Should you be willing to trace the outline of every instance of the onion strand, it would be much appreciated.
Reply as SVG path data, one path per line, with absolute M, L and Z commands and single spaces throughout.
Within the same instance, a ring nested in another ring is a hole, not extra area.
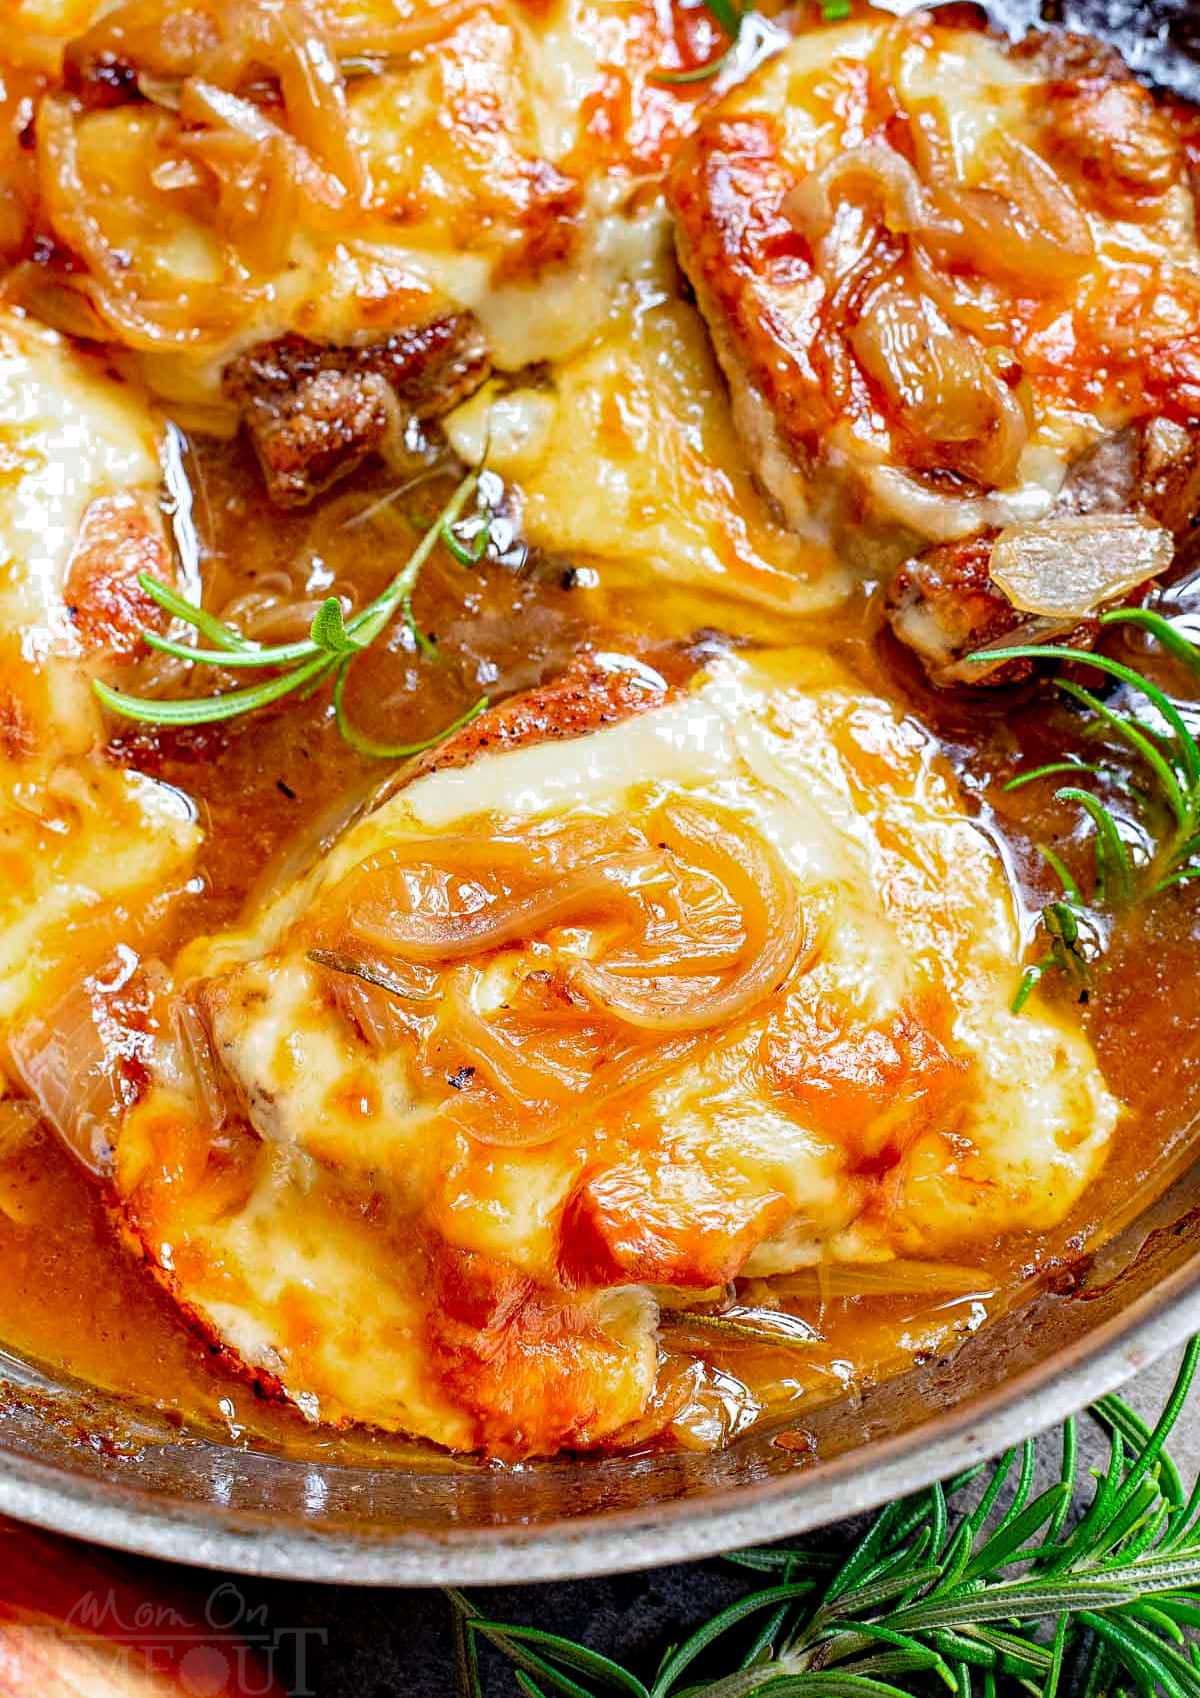
M 486 1142 L 522 1146 L 547 1142 L 652 1082 L 693 1052 L 701 1038 L 744 1017 L 777 991 L 814 943 L 793 879 L 775 848 L 735 816 L 682 799 L 659 806 L 643 825 L 589 822 L 549 832 L 478 831 L 417 838 L 376 853 L 337 882 L 315 927 L 321 947 L 308 952 L 316 963 L 365 979 L 375 990 L 402 996 L 401 984 L 381 961 L 424 970 L 440 981 L 433 1027 L 417 1037 L 419 1061 L 431 1078 L 440 1075 L 452 1086 L 442 1114 Z M 487 956 L 512 947 L 537 946 L 533 965 L 513 963 L 518 982 L 496 1006 L 493 991 L 480 995 Z M 358 965 L 364 948 L 372 957 L 369 971 Z M 570 942 L 562 953 L 554 939 L 565 932 Z

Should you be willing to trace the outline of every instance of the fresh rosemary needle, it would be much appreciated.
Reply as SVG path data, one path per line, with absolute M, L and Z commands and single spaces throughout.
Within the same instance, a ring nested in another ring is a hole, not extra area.
M 405 744 L 385 745 L 365 736 L 352 725 L 345 710 L 344 693 L 350 669 L 356 658 L 378 638 L 399 611 L 420 647 L 427 653 L 431 646 L 414 624 L 410 598 L 421 571 L 439 540 L 460 564 L 473 567 L 481 560 L 491 534 L 487 519 L 468 545 L 463 545 L 452 529 L 478 485 L 479 471 L 469 472 L 423 535 L 408 560 L 378 597 L 346 621 L 338 598 L 329 596 L 314 615 L 307 638 L 286 645 L 262 646 L 190 602 L 153 577 L 142 573 L 137 582 L 162 610 L 192 627 L 213 646 L 204 648 L 146 631 L 143 639 L 152 649 L 195 665 L 231 670 L 271 670 L 275 675 L 267 680 L 208 697 L 161 700 L 128 694 L 96 680 L 92 686 L 104 706 L 127 719 L 179 728 L 234 719 L 294 694 L 307 697 L 332 678 L 332 699 L 337 727 L 344 740 L 366 757 L 384 759 L 406 758 L 433 746 L 474 718 L 488 706 L 488 697 L 481 697 L 465 713 L 429 738 Z
M 1200 1698 L 1200 1481 L 1188 1493 L 1166 1448 L 1200 1364 L 1200 1340 L 1191 1341 L 1162 1414 L 1153 1429 L 1116 1396 L 1102 1398 L 1091 1413 L 1108 1434 L 1108 1462 L 1097 1472 L 1081 1468 L 1074 1417 L 1053 1436 L 1027 1440 L 998 1460 L 887 1506 L 845 1555 L 780 1546 L 734 1553 L 728 1560 L 760 1578 L 757 1586 L 665 1653 L 655 1673 L 644 1674 L 550 1630 L 498 1621 L 458 1591 L 451 1591 L 460 1698 L 485 1698 L 479 1646 L 490 1645 L 507 1660 L 523 1698 L 596 1698 L 615 1693 L 631 1698 L 917 1698 L 938 1693 L 964 1698 Z M 1038 1457 L 1054 1457 L 1055 1483 L 1034 1493 Z
M 1047 946 L 1040 958 L 1026 966 L 1012 1006 L 1018 1013 L 1040 980 L 1050 971 L 1062 972 L 1085 993 L 1091 984 L 1091 964 L 1101 949 L 1091 910 L 1119 911 L 1200 877 L 1200 743 L 1176 703 L 1157 684 L 1132 667 L 1108 656 L 1059 646 L 1017 645 L 976 657 L 987 664 L 1016 659 L 1055 660 L 1093 669 L 1127 688 L 1142 711 L 1120 712 L 1072 678 L 1056 678 L 1056 686 L 1089 716 L 1089 734 L 1114 740 L 1131 752 L 1147 784 L 1142 798 L 1132 781 L 1091 762 L 1055 761 L 1019 775 L 1006 786 L 1010 791 L 1051 776 L 1082 778 L 1106 774 L 1147 815 L 1147 801 L 1155 802 L 1166 823 L 1145 858 L 1135 862 L 1116 815 L 1095 791 L 1079 783 L 1064 784 L 1055 791 L 1056 800 L 1076 804 L 1091 822 L 1093 842 L 1093 878 L 1089 902 L 1059 855 L 1050 846 L 1038 847 L 1062 887 L 1062 896 L 1043 907 L 1040 924 Z M 1200 679 L 1200 649 L 1159 612 L 1143 608 L 1120 608 L 1100 616 L 1102 627 L 1133 626 L 1150 634 L 1164 651 Z
M 660 1316 L 662 1328 L 669 1331 L 707 1331 L 729 1342 L 751 1343 L 763 1346 L 812 1346 L 821 1342 L 820 1334 L 801 1318 L 784 1311 L 736 1307 L 728 1311 L 716 1314 L 702 1311 L 664 1310 Z

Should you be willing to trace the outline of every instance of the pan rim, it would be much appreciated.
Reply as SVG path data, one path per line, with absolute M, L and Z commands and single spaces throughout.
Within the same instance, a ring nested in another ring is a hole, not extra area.
M 802 1534 L 912 1492 L 1053 1426 L 1121 1385 L 1200 1329 L 1200 1243 L 1188 1261 L 1097 1328 L 978 1397 L 966 1399 L 895 1436 L 873 1441 L 831 1459 L 764 1480 L 648 1506 L 539 1523 L 427 1533 L 344 1533 L 310 1527 L 272 1527 L 269 1518 L 208 1503 L 167 1503 L 122 1482 L 86 1479 L 56 1465 L 5 1452 L 0 1429 L 0 1515 L 131 1554 L 258 1577 L 378 1587 L 533 1583 L 593 1577 L 706 1558 L 737 1547 Z

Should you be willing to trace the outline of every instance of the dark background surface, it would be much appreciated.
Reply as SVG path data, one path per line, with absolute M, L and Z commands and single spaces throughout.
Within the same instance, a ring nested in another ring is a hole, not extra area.
M 308 1629 L 309 1691 L 321 1698 L 455 1698 L 450 1606 L 439 1591 L 377 1590 L 239 1581 L 249 1608 L 266 1604 L 268 1632 L 279 1634 L 278 1672 L 285 1687 L 294 1683 L 291 1650 L 295 1630 Z M 534 1624 L 583 1641 L 625 1662 L 647 1679 L 665 1650 L 742 1592 L 751 1578 L 718 1561 L 575 1583 L 472 1590 L 472 1601 L 498 1619 Z M 518 1690 L 502 1660 L 483 1658 L 485 1698 L 519 1698 Z M 212 1576 L 214 1588 L 228 1577 Z

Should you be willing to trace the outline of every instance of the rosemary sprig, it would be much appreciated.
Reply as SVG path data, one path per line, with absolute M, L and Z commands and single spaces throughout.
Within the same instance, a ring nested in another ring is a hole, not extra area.
M 963 1698 L 995 1698 L 1020 1692 L 1040 1698 L 1200 1698 L 1200 1481 L 1188 1495 L 1166 1448 L 1200 1363 L 1200 1339 L 1189 1344 L 1165 1409 L 1152 1430 L 1118 1397 L 1103 1397 L 1091 1412 L 1108 1432 L 1109 1453 L 1088 1497 L 1073 1417 L 1052 1437 L 1025 1441 L 989 1468 L 975 1469 L 886 1507 L 843 1559 L 794 1545 L 733 1553 L 729 1560 L 765 1579 L 663 1657 L 656 1674 L 646 1677 L 560 1634 L 492 1619 L 462 1594 L 452 1591 L 460 1698 L 485 1698 L 477 1648 L 485 1641 L 507 1658 L 524 1698 L 597 1698 L 614 1692 L 632 1698 L 912 1698 L 940 1692 Z M 1057 1453 L 1056 1482 L 1034 1494 L 1038 1456 Z
M 1093 827 L 1093 885 L 1089 902 L 1055 850 L 1041 844 L 1038 848 L 1062 885 L 1062 895 L 1042 909 L 1041 926 L 1048 947 L 1039 959 L 1026 966 L 1012 1006 L 1018 1013 L 1041 978 L 1051 970 L 1066 974 L 1085 994 L 1091 984 L 1091 966 L 1101 949 L 1091 910 L 1118 911 L 1200 877 L 1200 744 L 1176 704 L 1157 684 L 1133 668 L 1111 657 L 1058 646 L 1017 645 L 976 657 L 990 665 L 1012 659 L 1056 660 L 1094 669 L 1126 688 L 1135 698 L 1135 711 L 1123 713 L 1071 678 L 1056 678 L 1057 687 L 1090 716 L 1090 732 L 1125 745 L 1147 780 L 1144 793 L 1129 778 L 1094 764 L 1065 760 L 1044 765 L 1018 776 L 1005 787 L 1011 791 L 1049 776 L 1108 776 L 1146 815 L 1155 803 L 1168 822 L 1143 860 L 1136 863 L 1116 816 L 1096 792 L 1075 782 L 1055 791 L 1056 800 L 1074 803 L 1085 812 Z M 1200 650 L 1160 613 L 1146 608 L 1121 608 L 1100 616 L 1101 626 L 1133 625 L 1153 636 L 1164 651 L 1200 679 Z
M 412 618 L 411 596 L 421 571 L 439 540 L 461 565 L 476 566 L 490 539 L 490 522 L 486 519 L 468 546 L 457 538 L 453 528 L 480 481 L 477 469 L 466 476 L 421 538 L 408 560 L 378 597 L 346 621 L 338 598 L 329 596 L 314 615 L 307 639 L 284 645 L 265 646 L 253 641 L 147 574 L 138 575 L 141 588 L 160 608 L 193 628 L 213 646 L 204 648 L 146 631 L 143 639 L 151 648 L 194 665 L 233 670 L 271 670 L 270 679 L 207 697 L 162 700 L 131 695 L 97 681 L 92 686 L 105 707 L 129 719 L 165 726 L 191 726 L 234 719 L 294 694 L 305 698 L 333 678 L 332 701 L 339 733 L 357 752 L 372 758 L 405 758 L 431 747 L 478 715 L 489 705 L 486 695 L 452 723 L 425 740 L 395 745 L 380 744 L 356 730 L 347 716 L 343 697 L 350 669 L 357 656 L 380 636 L 398 611 L 425 652 L 431 648 Z
M 691 1310 L 662 1310 L 661 1325 L 668 1331 L 707 1332 L 731 1342 L 785 1346 L 812 1346 L 821 1343 L 821 1336 L 807 1321 L 787 1311 L 736 1306 L 720 1313 Z

